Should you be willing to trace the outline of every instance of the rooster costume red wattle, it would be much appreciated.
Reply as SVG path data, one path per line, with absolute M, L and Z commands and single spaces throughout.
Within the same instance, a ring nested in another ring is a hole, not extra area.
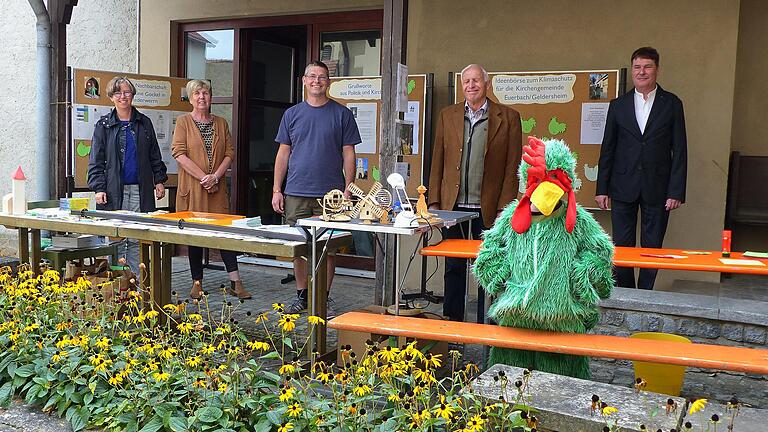
M 515 210 L 510 222 L 513 230 L 519 234 L 526 232 L 531 224 L 531 202 L 545 215 L 549 215 L 562 194 L 567 194 L 567 206 L 565 222 L 566 229 L 570 234 L 575 226 L 577 216 L 575 194 L 572 187 L 572 181 L 566 173 L 561 168 L 546 171 L 545 144 L 536 137 L 528 137 L 529 145 L 524 147 L 523 159 L 531 166 L 527 169 L 527 181 L 525 193 Z M 553 187 L 559 188 L 563 193 L 552 192 Z

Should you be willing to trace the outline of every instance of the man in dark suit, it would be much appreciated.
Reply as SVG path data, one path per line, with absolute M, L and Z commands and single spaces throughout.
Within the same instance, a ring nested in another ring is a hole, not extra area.
M 636 50 L 631 56 L 634 90 L 610 102 L 601 150 L 595 201 L 601 209 L 611 209 L 614 242 L 618 246 L 635 246 L 638 207 L 641 215 L 641 247 L 661 247 L 667 226 L 670 211 L 679 207 L 685 200 L 687 168 L 687 146 L 684 115 L 682 102 L 677 96 L 662 89 L 656 82 L 660 55 L 653 47 L 643 47 Z M 614 268 L 617 286 L 635 288 L 634 268 Z M 653 289 L 657 269 L 640 269 L 637 287 L 644 289 Z
M 480 217 L 469 223 L 456 225 L 444 231 L 443 238 L 466 238 L 470 231 L 473 238 L 479 239 L 482 231 L 492 226 L 500 211 L 517 196 L 518 189 L 517 168 L 521 160 L 522 142 L 520 114 L 513 109 L 491 101 L 485 96 L 491 83 L 487 73 L 480 65 L 472 64 L 461 71 L 461 82 L 465 101 L 444 108 L 439 115 L 433 148 L 428 195 L 430 209 L 480 212 Z M 463 321 L 466 289 L 466 259 L 446 258 L 443 314 L 452 320 Z

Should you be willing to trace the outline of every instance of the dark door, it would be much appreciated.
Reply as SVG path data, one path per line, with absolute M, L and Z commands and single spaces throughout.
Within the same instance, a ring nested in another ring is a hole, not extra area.
M 279 144 L 274 141 L 283 113 L 301 99 L 300 89 L 303 66 L 306 62 L 307 26 L 292 26 L 290 27 L 274 27 L 245 30 L 243 42 L 244 68 L 242 88 L 246 89 L 243 96 L 244 109 L 241 146 L 248 153 L 243 155 L 242 167 L 247 176 L 239 181 L 246 181 L 247 199 L 245 210 L 246 216 L 261 216 L 263 224 L 281 224 L 281 216 L 274 212 L 271 205 L 274 163 Z

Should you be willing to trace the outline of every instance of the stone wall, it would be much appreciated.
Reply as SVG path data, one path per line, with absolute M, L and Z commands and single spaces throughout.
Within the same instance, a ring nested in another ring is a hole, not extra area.
M 611 298 L 602 303 L 601 319 L 594 333 L 624 336 L 643 331 L 666 332 L 688 337 L 694 342 L 768 349 L 766 342 L 768 331 L 768 303 L 749 300 L 729 299 L 700 295 L 616 288 Z M 713 399 L 724 402 L 735 396 L 740 400 L 751 405 L 764 408 L 768 407 L 768 376 L 694 368 L 688 367 L 681 396 Z M 591 364 L 593 379 L 601 382 L 631 386 L 634 379 L 631 361 L 604 359 L 594 359 Z

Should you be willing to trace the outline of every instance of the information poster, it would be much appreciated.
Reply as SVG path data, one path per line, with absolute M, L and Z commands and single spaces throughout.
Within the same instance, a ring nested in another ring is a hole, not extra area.
M 489 72 L 491 84 L 488 94 L 489 99 L 512 107 L 520 113 L 523 138 L 521 145 L 527 144 L 527 137 L 532 135 L 541 138 L 562 139 L 577 155 L 577 201 L 585 207 L 593 209 L 600 150 L 610 100 L 618 96 L 618 70 L 593 70 L 595 71 Z M 457 103 L 462 100 L 461 73 L 456 73 L 454 99 Z
M 191 104 L 183 97 L 184 89 L 188 79 L 131 74 L 105 71 L 74 69 L 73 90 L 74 99 L 72 107 L 72 156 L 70 173 L 74 176 L 76 188 L 87 188 L 87 170 L 93 134 L 96 122 L 103 116 L 110 113 L 114 106 L 107 94 L 107 85 L 114 76 L 127 76 L 133 83 L 137 91 L 132 104 L 151 120 L 155 131 L 163 160 L 166 164 L 169 175 L 168 185 L 172 186 L 176 184 L 177 164 L 171 153 L 171 143 L 176 120 L 180 116 L 192 110 Z

